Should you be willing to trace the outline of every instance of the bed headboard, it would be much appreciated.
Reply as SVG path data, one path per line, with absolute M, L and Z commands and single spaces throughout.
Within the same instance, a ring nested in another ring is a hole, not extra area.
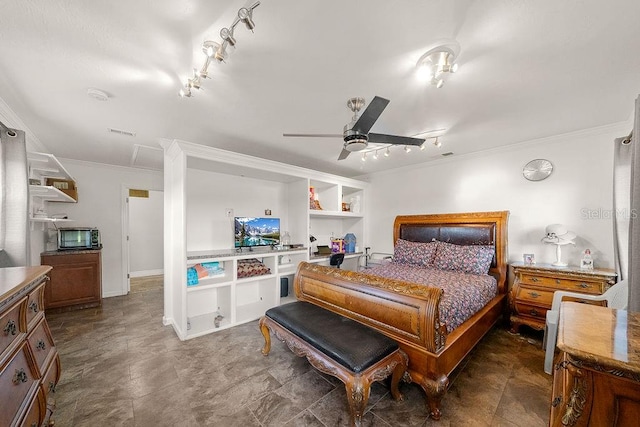
M 435 239 L 441 241 L 462 245 L 495 245 L 495 253 L 489 273 L 496 277 L 500 293 L 506 293 L 507 257 L 507 245 L 508 211 L 497 211 L 495 212 L 484 212 L 397 216 L 394 222 L 394 245 L 400 239 L 416 242 L 429 242 Z

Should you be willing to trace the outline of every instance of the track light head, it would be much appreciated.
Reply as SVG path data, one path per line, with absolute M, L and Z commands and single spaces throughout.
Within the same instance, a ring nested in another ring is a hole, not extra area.
M 254 21 L 252 19 L 252 9 L 248 9 L 244 7 L 238 10 L 238 17 L 241 21 L 245 23 L 246 27 L 253 32 L 255 25 Z
M 236 45 L 236 40 L 234 36 L 233 35 L 233 29 L 231 30 L 225 27 L 220 30 L 220 37 L 225 41 L 229 43 L 229 45 L 234 46 Z

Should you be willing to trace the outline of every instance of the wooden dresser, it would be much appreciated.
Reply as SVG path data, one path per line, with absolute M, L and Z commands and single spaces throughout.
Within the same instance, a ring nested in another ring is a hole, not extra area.
M 538 330 L 544 330 L 546 319 L 546 313 L 551 307 L 554 291 L 559 290 L 564 290 L 583 293 L 600 295 L 616 282 L 617 274 L 612 270 L 604 269 L 584 270 L 577 267 L 557 267 L 547 264 L 524 265 L 523 263 L 516 263 L 511 265 L 515 276 L 514 282 L 509 294 L 511 332 L 518 332 L 520 325 L 526 325 Z
M 618 310 L 572 302 L 563 302 L 560 312 L 557 347 L 561 350 L 554 364 L 554 375 L 551 401 L 550 426 L 638 426 L 640 421 L 640 313 L 629 313 L 624 310 Z
M 55 309 L 68 310 L 100 306 L 102 302 L 101 285 L 101 249 L 88 249 L 75 251 L 51 251 L 41 253 L 41 265 L 52 265 L 51 279 L 45 290 L 45 306 L 46 310 Z
M 48 278 L 47 273 L 52 269 L 48 266 L 0 268 L 0 426 L 36 426 L 49 425 L 55 404 L 54 400 L 55 388 L 59 380 L 61 370 L 59 356 L 43 311 L 45 284 Z

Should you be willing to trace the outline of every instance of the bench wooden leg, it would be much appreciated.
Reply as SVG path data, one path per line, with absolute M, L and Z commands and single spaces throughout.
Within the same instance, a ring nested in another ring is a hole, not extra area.
M 367 379 L 357 376 L 345 384 L 347 398 L 351 419 L 351 426 L 361 426 L 362 418 L 367 405 L 370 393 L 370 383 Z
M 399 384 L 403 377 L 405 373 L 408 362 L 408 357 L 404 352 L 400 351 L 399 353 L 403 359 L 395 367 L 392 374 L 390 386 L 390 390 L 393 398 L 397 401 L 403 401 L 403 396 L 399 390 Z
M 269 329 L 265 323 L 265 319 L 264 315 L 260 320 L 259 323 L 260 329 L 263 336 L 265 340 L 265 342 L 264 346 L 262 350 L 262 354 L 266 356 L 268 355 L 270 351 L 271 343 L 270 333 Z

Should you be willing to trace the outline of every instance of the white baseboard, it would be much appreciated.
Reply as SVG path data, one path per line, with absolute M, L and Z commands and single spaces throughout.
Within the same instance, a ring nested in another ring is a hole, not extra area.
M 129 277 L 132 278 L 160 275 L 164 274 L 164 273 L 163 269 L 158 269 L 154 270 L 146 270 L 131 272 L 129 273 Z

